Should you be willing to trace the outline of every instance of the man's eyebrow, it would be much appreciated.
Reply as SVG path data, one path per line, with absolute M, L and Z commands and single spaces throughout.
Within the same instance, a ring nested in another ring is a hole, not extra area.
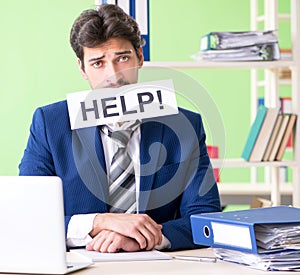
M 88 60 L 88 62 L 97 61 L 102 59 L 106 56 L 104 55 L 97 57 L 93 57 Z
M 128 54 L 132 54 L 133 52 L 131 49 L 129 50 L 127 50 L 115 52 L 113 54 L 117 55 Z M 93 57 L 88 60 L 88 62 L 91 62 L 100 60 L 104 58 L 106 56 L 104 55 L 97 57 Z
M 133 52 L 130 48 L 130 50 L 126 50 L 117 52 L 115 52 L 116 55 L 129 54 L 131 54 Z

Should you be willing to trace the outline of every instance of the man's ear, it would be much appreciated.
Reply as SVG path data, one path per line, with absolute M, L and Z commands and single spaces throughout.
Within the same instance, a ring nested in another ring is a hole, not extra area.
M 140 69 L 143 65 L 144 59 L 143 50 L 141 46 L 139 49 L 139 67 Z
M 88 78 L 84 70 L 84 67 L 80 59 L 78 59 L 78 64 L 80 72 L 84 79 L 88 80 Z

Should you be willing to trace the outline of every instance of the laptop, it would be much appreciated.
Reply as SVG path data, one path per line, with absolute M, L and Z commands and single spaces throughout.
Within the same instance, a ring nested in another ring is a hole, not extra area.
M 86 259 L 83 263 L 66 263 L 66 250 L 62 182 L 59 177 L 51 176 L 0 176 L 0 219 L 1 223 L 0 230 L 0 273 L 28 273 L 51 274 L 64 274 L 87 267 L 92 264 L 90 260 Z

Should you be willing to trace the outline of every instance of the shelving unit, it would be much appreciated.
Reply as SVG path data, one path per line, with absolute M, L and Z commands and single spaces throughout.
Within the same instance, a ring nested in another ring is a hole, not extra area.
M 291 29 L 292 55 L 292 60 L 267 61 L 249 62 L 215 62 L 207 61 L 175 62 L 145 62 L 145 67 L 164 67 L 182 69 L 251 69 L 251 123 L 255 116 L 257 107 L 258 86 L 265 85 L 265 104 L 269 107 L 275 107 L 278 103 L 279 94 L 278 89 L 279 82 L 278 79 L 278 69 L 287 67 L 292 71 L 291 82 L 282 82 L 286 85 L 290 83 L 292 91 L 292 111 L 300 117 L 300 35 L 300 19 L 299 0 L 290 0 L 290 14 L 278 14 L 278 5 L 277 0 L 264 0 L 265 16 L 257 16 L 258 5 L 257 0 L 251 0 L 251 16 L 252 20 L 251 27 L 253 30 L 257 28 L 257 23 L 263 21 L 266 29 L 278 29 L 278 20 L 290 20 Z M 214 168 L 239 168 L 252 167 L 254 172 L 257 167 L 264 167 L 266 171 L 265 183 L 256 183 L 255 171 L 250 184 L 243 183 L 222 183 L 218 184 L 221 195 L 255 195 L 270 194 L 273 205 L 279 205 L 281 202 L 281 195 L 290 194 L 293 196 L 293 205 L 300 208 L 300 123 L 298 122 L 296 126 L 294 144 L 294 160 L 290 161 L 270 162 L 247 162 L 241 159 L 212 159 L 212 164 Z M 292 184 L 283 184 L 279 182 L 279 166 L 289 166 L 292 170 Z M 262 82 L 257 79 L 257 70 L 264 70 L 266 79 Z
M 192 69 L 190 68 L 199 69 L 220 69 L 224 68 L 229 69 L 253 69 L 251 68 L 276 70 L 278 68 L 290 67 L 289 68 L 296 66 L 296 62 L 289 60 L 279 60 L 277 61 L 263 61 L 265 62 L 258 61 L 244 62 L 246 61 L 236 62 L 227 62 L 205 61 L 198 61 L 176 62 L 145 62 L 144 65 L 146 67 L 165 67 L 181 69 L 187 69 L 185 68 Z
M 285 21 L 289 22 L 291 27 L 292 46 L 293 60 L 294 64 L 288 67 L 294 72 L 292 83 L 285 81 L 279 81 L 278 73 L 279 67 L 274 70 L 264 69 L 264 81 L 258 81 L 258 75 L 259 69 L 255 67 L 251 69 L 251 123 L 254 119 L 257 111 L 258 93 L 259 87 L 264 87 L 264 93 L 265 105 L 268 107 L 276 107 L 279 103 L 279 86 L 283 84 L 286 85 L 292 84 L 292 95 L 293 103 L 292 112 L 298 114 L 299 114 L 299 103 L 298 99 L 299 85 L 299 80 L 295 80 L 296 76 L 299 72 L 299 62 L 294 54 L 299 50 L 299 1 L 295 0 L 290 0 L 290 14 L 278 14 L 278 0 L 264 0 L 264 15 L 259 17 L 258 10 L 258 0 L 251 0 L 251 29 L 255 30 L 259 29 L 259 23 L 263 23 L 264 29 L 273 30 L 279 30 L 279 22 Z M 271 199 L 274 204 L 277 205 L 281 203 L 281 199 L 282 189 L 284 185 L 280 186 L 279 177 L 279 167 L 266 165 L 264 170 L 265 178 L 265 184 L 271 186 Z M 299 176 L 299 154 L 297 148 L 298 141 L 295 142 L 294 155 L 295 163 L 291 165 L 286 165 L 281 162 L 282 166 L 290 166 L 293 171 L 293 203 L 296 207 L 300 205 L 299 198 L 299 184 L 297 180 Z M 257 170 L 255 166 L 251 170 L 251 181 L 253 185 L 257 182 Z M 298 125 L 296 133 L 299 139 L 299 127 Z

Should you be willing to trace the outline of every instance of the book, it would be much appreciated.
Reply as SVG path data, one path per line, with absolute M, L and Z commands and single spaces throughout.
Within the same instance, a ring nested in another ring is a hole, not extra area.
M 276 135 L 274 143 L 270 153 L 268 161 L 274 161 L 275 159 L 282 140 L 288 124 L 289 118 L 289 114 L 283 114 L 279 115 L 282 116 L 282 121 L 279 127 L 279 129 L 277 135 Z
M 300 208 L 285 206 L 270 207 L 225 212 L 221 212 L 198 214 L 194 214 L 190 216 L 192 230 L 193 240 L 195 244 L 220 248 L 230 249 L 258 254 L 263 253 L 268 253 L 276 251 L 282 251 L 293 248 L 296 246 L 300 247 Z
M 288 123 L 285 131 L 281 142 L 277 153 L 275 159 L 275 160 L 279 161 L 282 160 L 283 155 L 286 148 L 291 135 L 292 135 L 294 127 L 295 127 L 296 122 L 296 118 L 297 118 L 296 114 L 290 114 L 289 117 Z
M 210 158 L 218 158 L 219 156 L 219 150 L 218 146 L 208 145 L 207 146 L 207 151 Z M 220 170 L 217 168 L 213 168 L 213 171 L 216 182 L 220 182 Z
M 264 152 L 265 152 L 272 133 L 275 124 L 280 110 L 280 106 L 275 108 L 268 108 L 267 113 L 264 120 L 256 141 L 249 158 L 249 161 L 261 161 L 263 160 Z
M 278 101 L 279 106 L 280 104 L 281 109 L 281 113 L 285 113 L 289 114 L 292 113 L 292 98 L 288 96 L 286 97 L 280 97 Z M 288 142 L 287 146 L 288 148 L 292 148 L 293 147 L 294 139 L 294 135 L 292 134 L 289 139 Z M 264 99 L 263 97 L 259 97 L 258 100 L 258 106 L 260 105 L 264 105 Z
M 292 113 L 292 98 L 290 97 L 280 97 L 280 99 L 281 109 L 282 113 Z M 294 139 L 294 135 L 292 134 L 289 139 L 288 142 L 287 147 L 291 148 L 293 147 Z
M 261 128 L 263 124 L 263 122 L 267 113 L 268 108 L 263 105 L 258 106 L 258 110 L 254 121 L 251 126 L 250 131 L 247 138 L 246 143 L 245 145 L 241 157 L 248 161 L 249 159 L 254 146 L 259 133 Z
M 261 197 L 256 196 L 255 195 L 252 199 L 250 206 L 250 208 L 256 208 L 271 207 L 272 205 L 272 201 Z
M 276 43 L 278 40 L 277 36 L 274 31 L 269 30 L 267 31 L 255 31 L 233 32 L 211 32 L 203 36 L 202 35 L 200 49 L 203 50 L 217 50 L 237 48 L 270 43 Z
M 273 128 L 273 130 L 270 138 L 266 149 L 263 156 L 263 161 L 267 161 L 269 160 L 271 151 L 274 146 L 274 143 L 277 136 L 278 132 L 279 131 L 283 116 L 281 114 L 277 116 L 277 119 Z

